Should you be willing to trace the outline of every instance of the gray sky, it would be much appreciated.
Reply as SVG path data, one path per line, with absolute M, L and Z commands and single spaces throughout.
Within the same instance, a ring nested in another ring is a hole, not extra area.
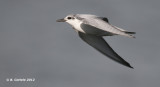
M 1 0 L 0 3 L 0 72 L 0 85 L 3 87 L 70 87 L 159 87 L 160 75 L 160 62 L 160 42 L 159 38 L 160 36 L 159 32 L 160 32 L 159 26 L 160 22 L 160 10 L 159 0 L 77 0 L 79 1 L 73 0 Z M 121 65 L 109 59 L 98 52 L 80 39 L 75 31 L 68 24 L 64 23 L 57 23 L 56 19 L 62 18 L 71 13 L 86 13 L 93 14 L 109 18 L 110 23 L 126 30 L 136 32 L 136 39 L 132 39 L 121 36 L 105 37 L 106 40 L 115 51 L 122 57 L 132 65 L 136 69 L 131 69 Z M 6 78 L 34 78 L 37 80 L 34 82 L 6 82 Z

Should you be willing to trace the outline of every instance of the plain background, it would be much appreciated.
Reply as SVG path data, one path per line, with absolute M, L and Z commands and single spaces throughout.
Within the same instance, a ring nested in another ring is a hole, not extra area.
M 160 27 L 159 29 L 160 23 L 160 0 L 0 0 L 0 86 L 3 87 L 159 87 L 160 85 L 160 38 Z M 109 59 L 103 55 L 98 52 L 80 39 L 75 31 L 66 23 L 57 23 L 56 20 L 62 18 L 71 13 L 80 13 L 93 14 L 109 18 L 110 23 L 126 30 L 136 32 L 136 39 L 133 39 L 121 36 L 105 37 L 106 40 L 115 51 L 122 57 L 132 65 L 136 69 L 131 69 L 121 65 Z M 34 78 L 37 79 L 33 82 L 6 82 L 6 78 Z

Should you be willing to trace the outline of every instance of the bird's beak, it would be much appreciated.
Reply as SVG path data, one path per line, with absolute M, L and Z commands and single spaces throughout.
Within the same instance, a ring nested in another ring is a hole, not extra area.
M 55 21 L 59 22 L 65 22 L 67 20 L 63 19 L 59 19 Z

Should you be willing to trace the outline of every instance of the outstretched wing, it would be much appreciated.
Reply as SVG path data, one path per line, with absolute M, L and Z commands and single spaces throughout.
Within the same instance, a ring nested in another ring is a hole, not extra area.
M 126 30 L 119 29 L 119 28 L 112 25 L 108 23 L 108 19 L 104 17 L 99 17 L 94 15 L 78 14 L 77 17 L 78 18 L 83 21 L 84 24 L 92 26 L 97 28 L 97 29 L 105 31 L 111 33 L 118 35 L 121 35 L 133 38 L 135 37 L 132 35 L 130 35 L 130 33 L 123 32 Z
M 78 33 L 79 35 L 82 40 L 83 40 L 91 46 L 93 47 L 100 52 L 106 56 L 107 56 L 111 59 L 123 65 L 128 67 L 132 68 L 134 67 L 130 66 L 130 64 L 120 57 L 107 43 L 101 36 L 97 36 L 86 34 L 79 32 Z
M 119 30 L 124 32 L 128 34 L 136 34 L 136 32 L 130 32 L 118 27 L 111 25 L 114 27 Z M 104 17 L 98 17 L 107 23 L 109 23 L 109 22 L 108 18 Z

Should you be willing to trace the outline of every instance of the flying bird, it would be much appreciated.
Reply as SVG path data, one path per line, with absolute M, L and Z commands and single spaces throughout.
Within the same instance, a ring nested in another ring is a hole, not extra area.
M 71 14 L 62 19 L 58 19 L 57 22 L 66 22 L 71 25 L 73 29 L 75 29 L 81 39 L 97 50 L 101 53 L 108 57 L 109 58 L 121 64 L 130 68 L 134 68 L 132 66 L 117 54 L 109 45 L 104 39 L 103 36 L 109 36 L 120 35 L 132 38 L 134 38 L 136 37 L 132 34 L 135 34 L 135 32 L 130 32 L 123 29 L 117 27 L 113 25 L 111 25 L 106 17 L 100 17 L 95 15 L 87 14 Z

